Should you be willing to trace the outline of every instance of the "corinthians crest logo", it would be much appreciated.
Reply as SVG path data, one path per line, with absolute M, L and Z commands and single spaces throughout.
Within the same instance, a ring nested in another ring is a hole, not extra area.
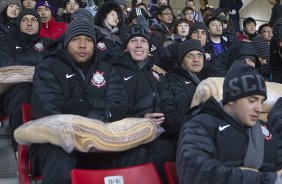
M 39 42 L 34 45 L 34 49 L 41 52 L 42 51 L 44 50 L 44 46 L 42 42 Z
M 93 72 L 93 76 L 91 80 L 92 85 L 93 85 L 99 88 L 103 86 L 105 86 L 106 82 L 106 81 L 103 75 L 104 75 L 104 72 L 101 72 L 97 70 L 96 71 L 95 75 Z

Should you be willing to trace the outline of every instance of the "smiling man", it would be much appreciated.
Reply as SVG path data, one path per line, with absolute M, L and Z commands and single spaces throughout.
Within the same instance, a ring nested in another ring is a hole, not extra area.
M 267 99 L 267 89 L 263 77 L 257 73 L 255 69 L 241 60 L 237 60 L 230 68 L 225 77 L 223 85 L 223 99 L 221 103 L 217 102 L 213 97 L 210 98 L 200 106 L 200 111 L 190 121 L 186 122 L 181 132 L 176 160 L 179 183 L 183 184 L 187 181 L 192 184 L 201 183 L 219 184 L 228 183 L 248 184 L 251 183 L 275 183 L 277 177 L 281 172 L 282 165 L 281 154 L 281 144 L 280 139 L 268 124 L 258 119 L 262 109 L 262 103 Z

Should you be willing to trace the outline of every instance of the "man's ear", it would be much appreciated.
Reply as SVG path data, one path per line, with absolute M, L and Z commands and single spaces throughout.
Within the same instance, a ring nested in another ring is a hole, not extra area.
M 161 18 L 161 15 L 157 15 L 158 20 L 162 19 Z

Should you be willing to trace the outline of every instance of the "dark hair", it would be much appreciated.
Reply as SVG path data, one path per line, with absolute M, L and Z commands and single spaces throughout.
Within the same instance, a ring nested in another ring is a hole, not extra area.
M 173 13 L 171 6 L 167 5 L 161 5 L 161 6 L 157 8 L 156 13 L 156 17 L 159 21 L 158 16 L 158 15 L 162 15 L 162 12 L 167 9 L 170 9 Z
M 245 28 L 247 24 L 252 23 L 254 23 L 256 26 L 256 22 L 254 18 L 250 17 L 246 18 L 243 22 L 243 27 Z
M 136 6 L 137 8 L 140 3 L 138 5 L 137 2 L 139 0 L 132 0 L 131 3 L 131 7 L 133 10 Z M 143 4 L 143 0 L 142 0 L 142 2 Z M 147 6 L 146 3 L 145 5 Z
M 188 24 L 189 25 L 187 20 L 185 19 L 180 19 L 176 20 L 176 21 L 173 28 L 172 33 L 177 34 L 179 34 L 177 32 L 177 28 L 179 24 L 184 23 Z
M 138 7 L 142 6 L 146 7 L 146 12 L 148 9 L 147 4 L 143 3 L 139 3 L 139 4 L 135 6 Z M 132 9 L 133 9 L 133 8 L 132 7 Z
M 185 7 L 182 11 L 182 14 L 185 15 L 185 12 L 189 10 L 193 11 L 194 12 L 193 8 L 189 7 Z
M 222 20 L 218 17 L 214 16 L 213 16 L 209 17 L 209 18 L 206 23 L 206 26 L 209 27 L 209 25 L 211 22 L 216 20 L 217 21 L 221 22 L 221 24 L 223 24 Z
M 263 28 L 267 27 L 271 27 L 272 29 L 272 26 L 270 24 L 266 23 L 264 24 L 263 24 L 259 27 L 258 32 L 260 35 L 262 32 Z
M 193 0 L 186 0 L 185 3 L 185 5 L 188 1 L 192 1 L 195 5 L 195 1 Z
M 79 8 L 83 7 L 82 6 L 82 0 L 75 0 L 75 2 L 79 4 Z M 67 3 L 71 0 L 65 0 L 63 6 L 63 8 L 66 8 Z

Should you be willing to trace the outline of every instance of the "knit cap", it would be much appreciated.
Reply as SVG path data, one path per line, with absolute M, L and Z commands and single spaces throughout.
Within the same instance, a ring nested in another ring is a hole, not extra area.
M 71 16 L 71 20 L 73 20 L 77 18 L 85 19 L 90 21 L 90 22 L 94 23 L 94 17 L 90 11 L 86 9 L 82 8 L 80 8 L 76 10 Z
M 25 15 L 32 15 L 37 18 L 39 25 L 40 27 L 41 25 L 41 18 L 37 11 L 33 9 L 27 8 L 28 9 L 23 9 L 19 14 L 17 18 L 17 26 L 20 27 L 20 23 L 22 19 Z
M 20 9 L 21 12 L 22 8 L 22 4 L 20 0 L 0 0 L 0 15 L 6 7 L 12 4 L 18 5 Z
M 57 11 L 56 7 L 51 3 L 49 2 L 51 1 L 45 0 L 40 0 L 36 3 L 35 8 L 36 9 L 40 6 L 44 6 L 49 8 L 51 12 L 53 17 L 56 15 L 56 11 Z
M 189 39 L 190 40 L 186 40 L 182 42 L 181 42 L 178 48 L 178 64 L 180 64 L 181 65 L 186 54 L 194 50 L 197 50 L 201 52 L 201 53 L 205 53 L 205 52 L 199 40 Z
M 265 97 L 266 100 L 267 96 L 267 90 L 265 82 L 262 76 L 257 72 L 255 68 L 247 64 L 242 60 L 236 60 L 226 74 L 225 77 L 223 84 L 223 98 L 222 102 L 224 106 L 226 104 L 229 102 L 235 101 L 242 98 L 255 95 L 260 95 Z
M 73 37 L 77 36 L 82 35 L 90 37 L 93 41 L 95 44 L 96 42 L 96 34 L 94 24 L 87 20 L 83 19 L 75 19 L 69 24 L 65 33 L 64 45 L 65 49 L 67 47 L 69 42 Z
M 189 31 L 188 38 L 191 38 L 192 33 L 197 30 L 200 29 L 206 30 L 205 31 L 208 35 L 208 30 L 206 26 L 203 22 L 196 22 L 190 27 Z
M 265 39 L 261 37 L 258 37 L 254 39 L 253 42 L 253 43 L 255 47 L 259 57 L 266 59 L 268 60 L 266 61 L 269 61 L 270 55 L 270 47 L 268 43 Z
M 280 18 L 276 20 L 273 25 L 273 38 L 276 40 L 282 40 L 282 18 Z

